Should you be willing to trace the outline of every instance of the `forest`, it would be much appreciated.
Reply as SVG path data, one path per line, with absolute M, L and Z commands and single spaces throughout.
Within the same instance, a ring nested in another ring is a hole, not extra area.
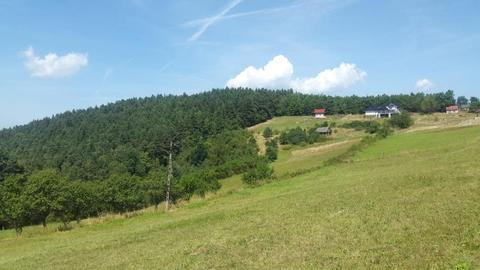
M 122 213 L 153 205 L 158 206 L 165 198 L 167 175 L 171 175 L 171 201 L 190 197 L 195 194 L 202 196 L 207 192 L 221 188 L 218 180 L 235 174 L 246 173 L 244 179 L 251 179 L 258 175 L 271 175 L 267 164 L 275 159 L 276 140 L 268 146 L 269 151 L 266 156 L 259 155 L 255 138 L 243 128 L 263 122 L 276 116 L 299 115 L 311 115 L 313 108 L 327 108 L 327 114 L 360 114 L 367 106 L 394 103 L 405 111 L 427 113 L 444 111 L 445 107 L 456 103 L 453 91 L 430 94 L 420 93 L 372 96 L 337 96 L 300 94 L 291 90 L 214 89 L 210 91 L 192 95 L 161 95 L 143 98 L 134 98 L 87 109 L 69 111 L 23 125 L 0 131 L 0 228 L 15 228 L 19 234 L 23 226 L 31 224 L 46 224 L 49 217 L 67 224 L 71 221 L 110 212 Z

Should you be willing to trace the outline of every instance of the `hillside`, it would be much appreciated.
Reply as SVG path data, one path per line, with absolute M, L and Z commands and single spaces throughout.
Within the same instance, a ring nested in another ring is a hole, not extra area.
M 119 172 L 145 177 L 158 161 L 160 166 L 166 166 L 166 155 L 164 149 L 173 139 L 176 153 L 187 163 L 190 150 L 210 138 L 228 131 L 241 129 L 261 123 L 275 116 L 288 116 L 311 115 L 313 109 L 320 107 L 328 108 L 327 114 L 361 114 L 368 106 L 395 102 L 404 109 L 411 112 L 422 111 L 421 102 L 427 98 L 436 100 L 435 107 L 429 108 L 433 111 L 442 111 L 446 106 L 455 103 L 453 91 L 431 94 L 418 93 L 406 95 L 358 96 L 346 97 L 302 94 L 291 91 L 279 90 L 220 89 L 193 95 L 170 96 L 155 96 L 144 98 L 134 98 L 83 110 L 70 111 L 24 125 L 8 129 L 0 130 L 0 151 L 4 151 L 16 159 L 20 165 L 31 171 L 53 168 L 72 180 L 101 180 Z
M 99 219 L 84 220 L 72 230 L 64 232 L 53 232 L 53 228 L 28 227 L 21 238 L 16 239 L 13 231 L 0 231 L 0 269 L 28 269 L 40 266 L 51 269 L 91 268 L 102 269 L 119 268 L 132 269 L 145 268 L 206 269 L 263 269 L 267 268 L 300 269 L 338 268 L 371 269 L 399 268 L 404 269 L 452 269 L 457 266 L 473 269 L 480 267 L 480 225 L 477 218 L 480 214 L 478 196 L 480 189 L 479 174 L 480 126 L 461 127 L 465 121 L 478 121 L 469 116 L 454 116 L 445 121 L 438 115 L 431 118 L 418 116 L 416 125 L 406 132 L 400 132 L 376 143 L 353 157 L 349 162 L 316 168 L 330 155 L 336 155 L 348 149 L 342 142 L 350 142 L 346 134 L 325 143 L 280 150 L 279 160 L 273 163 L 274 168 L 285 175 L 276 181 L 254 188 L 242 186 L 237 176 L 224 180 L 222 190 L 203 199 L 193 198 L 189 204 L 180 204 L 176 210 L 168 213 L 156 212 L 151 209 L 124 217 L 107 216 Z M 314 168 L 294 177 L 287 174 L 305 168 Z

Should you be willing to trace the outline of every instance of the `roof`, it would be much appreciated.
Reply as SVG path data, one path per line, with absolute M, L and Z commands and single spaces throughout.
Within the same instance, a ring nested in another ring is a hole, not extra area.
M 319 109 L 314 109 L 314 113 L 325 113 L 326 111 L 326 109 L 322 108 L 317 108 Z
M 378 112 L 393 111 L 397 110 L 398 106 L 392 103 L 391 103 L 387 105 L 373 105 L 368 107 L 365 111 L 374 111 Z
M 455 105 L 450 106 L 446 107 L 446 110 L 449 111 L 454 111 L 459 110 L 459 107 Z
M 315 130 L 315 131 L 319 133 L 327 133 L 331 132 L 331 129 L 328 127 L 320 127 Z
M 370 106 L 365 110 L 368 111 L 382 111 L 386 110 L 386 106 L 380 106 L 372 105 L 374 106 Z

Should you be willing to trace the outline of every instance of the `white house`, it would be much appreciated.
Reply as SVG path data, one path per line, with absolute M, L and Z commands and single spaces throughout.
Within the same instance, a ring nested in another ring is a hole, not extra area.
M 320 108 L 316 109 L 314 109 L 314 117 L 317 118 L 325 118 L 325 115 L 326 109 Z
M 368 107 L 365 111 L 365 116 L 380 118 L 386 117 L 390 118 L 392 115 L 401 113 L 400 112 L 399 108 L 396 104 L 391 103 L 387 105 L 377 106 L 372 106 Z

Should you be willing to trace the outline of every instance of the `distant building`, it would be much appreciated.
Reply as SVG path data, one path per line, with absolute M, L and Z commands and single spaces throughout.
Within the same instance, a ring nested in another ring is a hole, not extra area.
M 455 105 L 450 106 L 446 107 L 446 113 L 449 114 L 454 114 L 459 113 L 459 107 Z
M 332 129 L 329 127 L 320 127 L 315 130 L 315 131 L 320 134 L 323 135 L 331 135 L 332 133 Z
M 399 107 L 396 105 L 392 103 L 388 105 L 376 106 L 372 106 L 368 107 L 365 111 L 365 116 L 380 118 L 388 117 L 389 119 L 392 115 L 401 113 L 400 112 Z
M 314 109 L 314 117 L 317 118 L 325 118 L 325 115 L 326 109 L 322 108 L 317 108 L 319 109 Z

